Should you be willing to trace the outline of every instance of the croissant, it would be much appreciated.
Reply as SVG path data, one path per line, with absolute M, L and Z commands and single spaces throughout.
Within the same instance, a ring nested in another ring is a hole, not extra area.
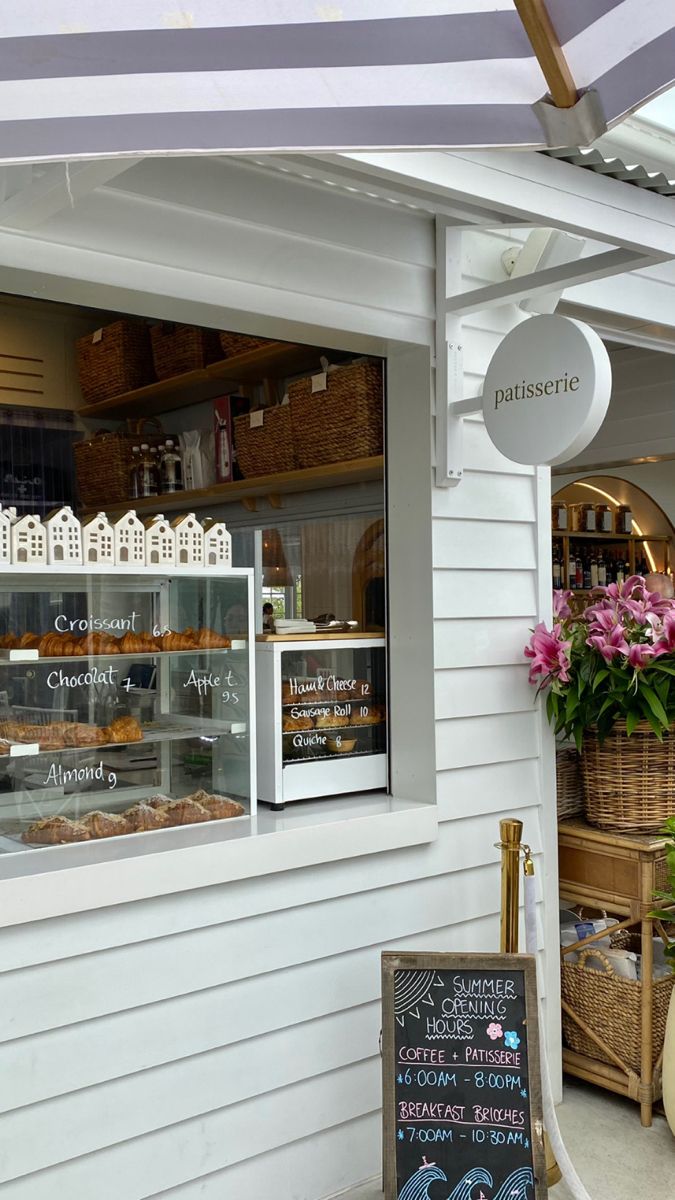
M 130 831 L 128 821 L 124 815 L 107 813 L 99 810 L 88 812 L 80 822 L 89 833 L 92 838 L 103 838 L 125 834 Z
M 17 647 L 19 639 L 12 633 L 8 633 L 0 637 L 0 649 L 12 649 Z
M 121 639 L 119 643 L 119 651 L 124 654 L 137 653 L 153 653 L 156 649 L 155 641 L 149 633 L 143 632 L 137 634 L 129 631 Z
M 127 810 L 123 815 L 126 821 L 129 832 L 138 832 L 158 829 L 166 826 L 167 822 L 164 808 L 154 808 L 144 803 L 140 802 Z
M 215 795 L 211 795 L 203 793 L 196 793 L 192 799 L 195 799 L 197 795 L 201 796 L 199 803 L 208 811 L 210 818 L 214 820 L 223 819 L 239 816 L 244 814 L 245 810 L 241 804 L 226 797 Z
M 115 743 L 137 742 L 143 739 L 142 731 L 138 722 L 134 717 L 128 716 L 123 716 L 112 721 L 105 731 L 105 736 L 107 741 Z
M 188 634 L 172 632 L 163 635 L 159 640 L 163 651 L 179 651 L 190 650 L 195 648 L 194 638 Z
M 90 839 L 91 835 L 89 831 L 81 822 L 77 822 L 60 815 L 56 815 L 36 821 L 26 830 L 22 834 L 22 840 L 27 843 L 38 844 L 55 844 L 86 841 Z
M 63 735 L 64 745 L 69 746 L 92 746 L 105 744 L 108 739 L 105 729 L 83 723 L 70 722 L 66 723 Z
M 18 648 L 25 649 L 38 649 L 41 639 L 40 635 L 29 632 L 22 635 L 18 643 Z
M 183 799 L 172 800 L 162 809 L 155 809 L 164 813 L 167 825 L 184 825 L 207 821 L 211 818 L 208 810 L 201 804 L 188 797 Z
M 229 648 L 231 645 L 231 640 L 226 636 L 207 628 L 200 628 L 194 636 L 197 648 Z M 189 632 L 186 629 L 185 633 Z

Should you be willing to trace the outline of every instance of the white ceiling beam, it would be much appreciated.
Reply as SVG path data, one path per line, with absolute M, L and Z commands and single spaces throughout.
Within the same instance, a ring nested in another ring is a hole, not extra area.
M 555 291 L 561 291 L 568 287 L 642 268 L 664 260 L 663 256 L 647 255 L 624 249 L 613 249 L 515 278 L 451 296 L 446 302 L 446 312 L 455 316 L 465 315 L 504 304 L 518 304 L 539 294 Z
M 34 229 L 64 209 L 72 207 L 86 195 L 127 170 L 141 160 L 125 158 L 73 164 L 62 163 L 48 164 L 43 174 L 18 189 L 0 203 L 0 228 L 24 230 Z
M 335 186 L 380 203 L 392 202 L 431 214 L 442 216 L 456 228 L 492 228 L 506 223 L 510 226 L 521 224 L 516 218 L 504 216 L 497 211 L 471 202 L 472 197 L 466 196 L 451 201 L 432 194 L 424 184 L 412 179 L 378 178 L 376 173 L 355 163 L 350 163 L 342 155 L 269 155 L 256 157 L 255 161 L 260 165 L 296 176 L 306 182 L 321 186 Z M 391 159 L 399 157 L 392 154 Z
M 411 153 L 360 153 L 335 156 L 335 160 L 370 172 L 379 179 L 401 185 L 410 180 L 432 197 L 449 205 L 469 199 L 473 205 L 493 208 L 504 224 L 507 217 L 534 227 L 545 226 L 565 230 L 588 238 L 647 253 L 655 252 L 675 259 L 675 204 L 673 200 L 541 154 L 504 151 L 452 153 L 434 151 Z

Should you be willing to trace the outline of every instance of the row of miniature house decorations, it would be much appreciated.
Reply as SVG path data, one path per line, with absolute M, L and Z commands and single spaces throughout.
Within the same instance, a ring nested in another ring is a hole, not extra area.
M 160 514 L 141 520 L 133 509 L 110 520 L 104 512 L 87 516 L 81 523 L 68 505 L 54 510 L 42 521 L 38 514 L 18 516 L 15 508 L 0 507 L 0 564 L 25 565 L 128 565 L 140 568 L 177 566 L 227 568 L 231 566 L 231 536 L 223 522 L 209 518 L 202 522 L 197 520 L 194 513 L 183 514 L 170 521 Z

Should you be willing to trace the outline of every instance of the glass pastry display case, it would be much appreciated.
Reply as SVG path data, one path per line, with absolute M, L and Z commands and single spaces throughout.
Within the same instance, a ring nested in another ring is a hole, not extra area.
M 0 573 L 0 852 L 144 833 L 173 826 L 244 817 L 255 811 L 254 704 L 252 574 L 249 570 L 176 572 L 117 567 L 114 574 L 92 569 L 45 567 Z
M 290 802 L 309 798 L 386 788 L 388 780 L 387 731 L 386 652 L 383 636 L 339 635 L 323 636 L 312 635 L 294 640 L 289 636 L 262 635 L 256 642 L 258 727 L 271 735 L 258 740 L 258 799 L 278 809 Z

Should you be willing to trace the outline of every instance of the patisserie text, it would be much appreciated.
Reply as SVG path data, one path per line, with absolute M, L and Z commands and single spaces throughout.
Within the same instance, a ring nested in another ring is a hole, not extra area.
M 60 633 L 78 631 L 84 632 L 103 631 L 109 631 L 132 632 L 136 631 L 136 623 L 141 614 L 133 610 L 129 615 L 122 617 L 115 617 L 109 618 L 97 617 L 92 614 L 85 618 L 69 618 L 64 614 L 60 614 L 55 618 L 54 625 L 56 630 Z
M 107 782 L 108 790 L 116 788 L 117 774 L 111 770 L 104 772 L 103 762 L 99 761 L 97 766 L 85 766 L 66 769 L 59 763 L 51 763 L 44 782 L 44 786 L 63 786 L 72 782 L 78 782 L 92 781 Z
M 104 684 L 113 685 L 118 672 L 111 665 L 101 670 L 95 666 L 87 671 L 74 675 L 69 675 L 62 669 L 51 671 L 47 677 L 47 686 L 53 690 L 63 686 L 67 687 L 90 686 L 97 684 Z

